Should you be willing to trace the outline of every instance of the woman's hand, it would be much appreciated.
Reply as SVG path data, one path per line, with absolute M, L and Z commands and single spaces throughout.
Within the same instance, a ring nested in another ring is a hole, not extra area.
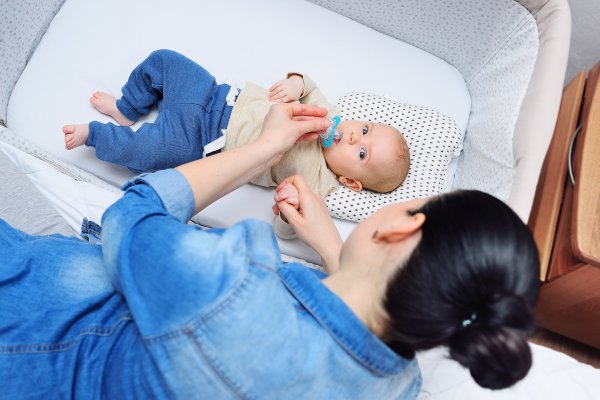
M 278 162 L 282 155 L 293 146 L 296 141 L 313 140 L 329 123 L 324 117 L 327 113 L 327 109 L 295 103 L 293 104 L 277 104 L 272 106 L 264 121 L 261 135 L 256 141 L 241 147 L 237 148 L 179 166 L 176 169 L 183 174 L 190 184 L 194 196 L 196 213 L 233 190 L 246 183 L 263 173 L 266 169 Z
M 299 100 L 304 90 L 304 81 L 302 77 L 297 75 L 293 75 L 288 78 L 278 81 L 269 89 L 268 96 L 268 101 L 286 103 Z
M 299 210 L 299 194 L 297 188 L 291 183 L 284 182 L 276 188 L 275 193 L 274 199 L 276 203 L 284 201 Z M 279 214 L 279 210 L 275 204 L 273 210 L 275 214 Z M 281 217 L 284 222 L 288 223 L 286 218 L 282 212 Z
M 274 198 L 276 202 L 284 201 L 289 204 L 293 206 L 297 209 L 299 209 L 299 193 L 297 188 L 292 183 L 284 182 L 278 186 L 275 191 L 275 196 Z
M 318 194 L 310 190 L 302 176 L 298 175 L 288 178 L 277 187 L 276 192 L 282 191 L 286 186 L 292 184 L 298 191 L 298 206 L 290 204 L 289 197 L 276 194 L 276 205 L 272 206 L 275 214 L 282 213 L 301 239 L 321 256 L 326 274 L 330 274 L 339 268 L 339 256 L 342 244 L 341 238 L 327 209 L 324 198 Z
M 287 151 L 297 142 L 315 140 L 321 132 L 329 126 L 329 121 L 324 118 L 327 114 L 327 110 L 323 108 L 296 103 L 291 104 L 278 104 L 272 105 L 265 118 L 260 136 L 258 140 L 265 149 L 273 154 L 273 158 L 267 163 L 269 168 L 278 163 L 282 156 Z

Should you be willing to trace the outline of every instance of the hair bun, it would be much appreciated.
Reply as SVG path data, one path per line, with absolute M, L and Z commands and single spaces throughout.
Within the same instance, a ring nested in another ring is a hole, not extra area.
M 517 330 L 500 326 L 488 327 L 469 326 L 456 334 L 450 341 L 450 356 L 461 364 L 469 369 L 471 375 L 480 386 L 492 389 L 502 389 L 512 385 L 526 375 L 532 363 L 531 351 L 524 332 Z
M 477 324 L 481 326 L 493 327 L 496 326 L 503 326 L 523 331 L 526 333 L 532 332 L 535 328 L 532 315 L 531 306 L 522 297 L 504 293 L 495 293 L 487 305 L 477 312 Z

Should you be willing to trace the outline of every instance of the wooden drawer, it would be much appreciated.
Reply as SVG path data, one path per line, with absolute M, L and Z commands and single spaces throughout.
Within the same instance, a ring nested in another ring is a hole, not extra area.
M 581 73 L 565 88 L 554 136 L 548 152 L 538 186 L 529 224 L 540 250 L 542 288 L 536 310 L 536 323 L 545 328 L 600 349 L 600 62 L 589 73 L 586 81 L 585 73 Z M 574 147 L 572 161 L 574 185 L 571 180 L 568 168 L 571 139 L 578 121 L 581 126 Z

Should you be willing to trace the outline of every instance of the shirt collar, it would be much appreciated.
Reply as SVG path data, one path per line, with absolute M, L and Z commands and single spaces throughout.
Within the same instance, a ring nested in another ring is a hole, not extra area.
M 398 373 L 416 361 L 402 358 L 385 345 L 381 340 L 366 327 L 343 301 L 323 284 L 317 275 L 313 273 L 306 267 L 299 264 L 290 263 L 278 265 L 278 272 L 283 282 L 288 289 L 305 308 L 325 327 L 342 347 L 360 363 L 373 372 L 380 375 L 390 375 Z

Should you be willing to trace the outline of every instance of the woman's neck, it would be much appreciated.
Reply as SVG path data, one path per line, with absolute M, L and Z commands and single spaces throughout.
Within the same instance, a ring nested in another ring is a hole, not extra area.
M 386 285 L 382 280 L 376 270 L 372 270 L 343 268 L 323 280 L 324 285 L 339 297 L 374 334 L 381 338 L 384 333 L 384 313 L 382 305 L 382 301 Z

